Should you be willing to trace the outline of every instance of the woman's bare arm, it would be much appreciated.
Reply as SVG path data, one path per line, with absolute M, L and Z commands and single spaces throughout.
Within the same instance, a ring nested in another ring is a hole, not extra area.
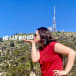
M 34 41 L 35 40 L 24 40 L 24 42 L 27 42 L 32 44 L 31 57 L 33 62 L 38 62 L 40 58 L 40 55 L 39 50 L 36 49 L 36 45 Z
M 59 43 L 56 43 L 55 46 L 54 50 L 55 52 L 61 54 L 69 56 L 68 57 L 67 65 L 66 66 L 65 70 L 68 74 L 69 73 L 74 63 L 75 58 L 76 54 L 76 52 L 72 49 Z
M 35 42 L 32 42 L 32 46 L 31 57 L 33 62 L 38 62 L 40 58 L 40 55 L 39 50 L 36 49 L 36 47 Z

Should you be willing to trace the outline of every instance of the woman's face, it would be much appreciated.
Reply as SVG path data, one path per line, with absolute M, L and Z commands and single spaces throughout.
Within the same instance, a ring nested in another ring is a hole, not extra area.
M 37 30 L 34 37 L 34 41 L 37 43 L 39 43 L 40 39 L 40 35 L 38 31 L 39 30 Z

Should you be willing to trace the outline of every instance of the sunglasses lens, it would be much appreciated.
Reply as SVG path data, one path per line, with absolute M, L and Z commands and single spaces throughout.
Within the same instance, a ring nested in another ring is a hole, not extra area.
M 36 37 L 36 34 L 33 35 Z

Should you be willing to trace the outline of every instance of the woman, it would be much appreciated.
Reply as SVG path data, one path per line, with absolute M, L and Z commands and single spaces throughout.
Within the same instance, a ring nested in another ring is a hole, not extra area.
M 34 40 L 25 40 L 23 41 L 32 43 L 32 49 L 31 53 L 32 61 L 34 62 L 38 62 L 39 60 L 40 64 L 40 65 L 42 76 L 66 76 L 70 71 L 74 63 L 75 55 L 76 54 L 74 50 L 70 48 L 65 46 L 58 42 L 54 39 L 53 38 L 50 31 L 46 28 L 45 27 L 41 27 L 37 29 L 36 32 L 35 37 L 34 35 Z M 64 55 L 68 56 L 68 59 L 67 64 L 64 70 L 63 67 L 62 55 Z M 41 45 L 42 46 L 38 49 L 36 49 L 36 45 L 35 44 L 37 43 Z

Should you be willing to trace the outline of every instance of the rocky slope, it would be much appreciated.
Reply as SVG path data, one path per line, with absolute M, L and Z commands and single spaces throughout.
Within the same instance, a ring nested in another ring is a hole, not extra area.
M 16 41 L 11 40 L 13 41 L 7 40 L 9 41 L 4 41 L 0 42 L 0 76 L 33 76 L 31 75 L 36 76 L 34 75 L 39 76 L 41 76 L 40 66 L 39 63 L 33 63 L 31 59 L 31 44 L 21 41 L 17 40 L 19 41 L 15 40 Z M 57 41 L 58 41 L 64 45 L 65 45 L 75 50 L 76 52 L 76 33 L 70 32 L 52 32 L 53 37 L 57 39 Z M 75 59 L 75 63 L 70 73 L 71 76 L 76 76 L 76 71 L 75 73 L 76 69 L 76 61 Z M 64 68 L 66 65 L 67 58 L 63 56 L 64 60 Z

